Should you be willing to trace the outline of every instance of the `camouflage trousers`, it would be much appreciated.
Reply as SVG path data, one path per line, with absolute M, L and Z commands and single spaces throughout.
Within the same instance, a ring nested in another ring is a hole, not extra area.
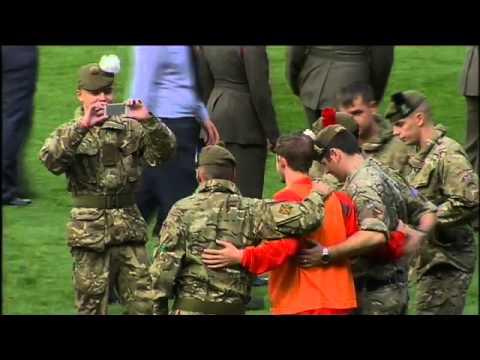
M 122 245 L 108 248 L 102 253 L 80 248 L 72 248 L 73 263 L 73 278 L 75 293 L 75 304 L 79 314 L 100 315 L 107 315 L 109 285 L 112 281 L 117 290 L 120 300 L 126 307 L 128 314 L 145 315 L 152 314 L 153 306 L 151 299 L 151 279 L 148 271 L 149 259 L 144 245 Z
M 422 274 L 417 274 L 416 299 L 416 313 L 419 315 L 462 315 L 465 304 L 467 292 L 473 276 L 473 272 L 464 272 L 449 264 L 438 264 Z
M 406 283 L 396 283 L 394 284 L 390 284 L 368 292 L 366 288 L 357 291 L 357 296 L 358 308 L 354 314 L 357 315 L 406 315 L 408 308 L 408 288 Z

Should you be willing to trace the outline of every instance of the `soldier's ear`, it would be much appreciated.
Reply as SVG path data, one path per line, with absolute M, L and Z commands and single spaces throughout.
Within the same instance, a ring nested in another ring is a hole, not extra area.
M 77 89 L 75 93 L 76 93 L 76 96 L 78 101 L 83 103 L 83 96 L 82 91 L 81 89 Z
M 425 125 L 426 121 L 424 113 L 420 112 L 419 112 L 414 115 L 415 117 L 415 124 L 419 127 L 423 127 Z
M 280 156 L 277 155 L 277 157 L 280 168 L 285 169 L 288 165 L 287 161 L 284 157 Z

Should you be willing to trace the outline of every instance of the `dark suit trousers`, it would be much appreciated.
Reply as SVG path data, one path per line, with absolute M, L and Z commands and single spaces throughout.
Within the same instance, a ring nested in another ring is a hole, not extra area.
M 177 152 L 171 159 L 158 167 L 153 168 L 149 167 L 144 169 L 139 189 L 136 195 L 137 204 L 145 220 L 148 222 L 156 210 L 157 213 L 157 222 L 153 233 L 157 235 L 172 205 L 177 201 L 192 194 L 198 185 L 195 173 L 195 160 L 197 152 L 199 148 L 199 141 L 200 125 L 194 118 L 188 117 L 189 118 L 169 119 L 162 118 L 162 120 L 172 131 L 175 134 L 177 142 Z
M 34 97 L 37 75 L 37 65 L 36 62 L 31 66 L 17 69 L 10 69 L 6 71 L 2 71 L 2 202 L 10 200 L 19 195 L 19 181 L 22 177 L 19 167 L 21 152 L 32 126 Z
M 466 96 L 467 108 L 467 134 L 466 144 L 465 148 L 468 155 L 469 159 L 478 175 L 479 172 L 479 121 L 480 123 L 479 114 L 479 97 L 471 96 Z
M 304 110 L 307 118 L 307 124 L 310 128 L 314 122 L 318 120 L 321 115 L 322 110 L 320 109 L 312 109 L 308 107 L 304 106 Z
M 233 143 L 226 143 L 227 148 L 235 157 L 237 161 L 236 174 L 236 182 L 242 195 L 248 197 L 262 199 L 267 153 L 266 145 L 244 145 Z

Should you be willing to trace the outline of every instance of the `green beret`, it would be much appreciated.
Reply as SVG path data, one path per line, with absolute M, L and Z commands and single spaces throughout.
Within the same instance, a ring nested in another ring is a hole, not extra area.
M 332 140 L 336 135 L 342 132 L 349 132 L 345 127 L 341 125 L 336 124 L 334 125 L 330 125 L 321 130 L 316 136 L 316 138 L 314 141 L 314 149 L 317 154 L 319 159 L 320 159 L 324 156 L 326 151 Z
M 103 88 L 110 87 L 113 85 L 115 74 L 106 72 L 102 70 L 99 65 L 95 63 L 93 63 L 82 66 L 79 71 L 79 88 L 91 91 L 95 91 Z
M 198 166 L 228 166 L 232 167 L 236 166 L 236 159 L 230 151 L 220 144 L 221 145 L 213 145 L 205 146 L 200 153 L 199 157 Z
M 358 133 L 358 125 L 352 116 L 346 113 L 342 112 L 335 112 L 335 120 L 336 124 L 342 125 L 344 127 L 350 132 L 354 134 Z M 312 124 L 312 129 L 315 134 L 318 134 L 323 128 L 324 119 L 325 118 L 321 117 Z
M 412 90 L 405 91 L 396 93 L 391 96 L 391 100 L 386 111 L 385 116 L 392 123 L 396 122 L 411 115 L 426 99 L 425 95 L 418 91 Z

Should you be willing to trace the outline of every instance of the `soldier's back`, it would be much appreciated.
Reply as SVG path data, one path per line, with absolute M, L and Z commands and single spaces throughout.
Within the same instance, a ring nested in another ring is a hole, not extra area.
M 223 248 L 215 242 L 221 240 L 230 242 L 238 248 L 259 244 L 260 240 L 256 235 L 256 209 L 261 200 L 242 197 L 233 185 L 228 189 L 228 182 L 224 182 L 216 191 L 200 191 L 176 203 L 172 209 L 182 215 L 177 218 L 181 219 L 184 230 L 183 236 L 186 240 L 186 250 L 180 271 L 177 277 L 176 298 L 195 298 L 202 301 L 229 303 L 247 303 L 253 278 L 246 270 L 239 265 L 220 269 L 209 269 L 204 265 L 201 257 L 204 249 L 218 249 Z M 219 185 L 217 180 L 214 186 Z

